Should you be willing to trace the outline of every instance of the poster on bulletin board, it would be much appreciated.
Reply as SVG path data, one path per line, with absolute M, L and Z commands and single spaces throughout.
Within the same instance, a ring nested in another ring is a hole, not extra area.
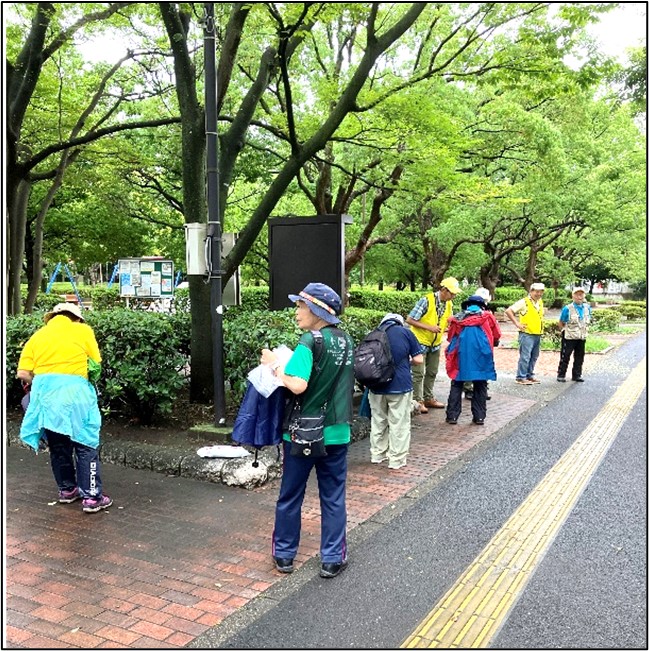
M 153 299 L 173 297 L 174 283 L 174 266 L 173 261 L 160 258 L 128 258 L 118 260 L 120 297 L 147 298 Z

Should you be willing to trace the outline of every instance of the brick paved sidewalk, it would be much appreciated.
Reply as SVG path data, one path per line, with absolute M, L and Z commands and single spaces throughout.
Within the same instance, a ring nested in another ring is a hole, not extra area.
M 116 504 L 99 514 L 83 514 L 79 504 L 58 505 L 47 453 L 36 456 L 24 447 L 6 448 L 6 576 L 5 647 L 15 648 L 181 648 L 278 582 L 292 579 L 273 570 L 270 553 L 270 539 L 279 480 L 252 491 L 104 463 L 104 484 Z M 413 418 L 413 434 L 408 466 L 395 472 L 369 462 L 369 440 L 358 441 L 349 448 L 348 527 L 350 531 L 393 504 L 445 466 L 537 405 L 572 386 L 555 382 L 559 353 L 542 352 L 537 367 L 544 383 L 528 387 L 514 384 L 518 350 L 499 348 L 495 350 L 499 381 L 490 384 L 491 399 L 485 426 L 473 426 L 467 402 L 457 427 L 444 424 L 444 409 Z M 320 520 L 316 481 L 310 483 L 305 501 L 298 568 L 318 553 Z M 441 364 L 437 395 L 444 400 L 448 394 L 448 380 Z M 598 356 L 586 356 L 586 371 L 599 361 Z M 354 548 L 349 548 L 352 570 Z
M 183 646 L 249 602 L 277 581 L 291 579 L 274 571 L 269 551 L 278 481 L 252 491 L 104 464 L 105 485 L 116 504 L 99 514 L 83 514 L 79 504 L 58 505 L 47 454 L 36 455 L 24 448 L 10 447 L 6 454 L 6 645 L 11 648 L 171 648 Z M 369 462 L 369 440 L 352 444 L 349 457 L 348 504 L 350 531 L 411 491 L 445 465 L 532 407 L 534 400 L 493 392 L 485 427 L 471 425 L 469 408 L 465 409 L 457 427 L 444 424 L 444 409 L 414 418 L 411 452 L 407 466 L 395 472 Z M 303 513 L 303 528 L 297 567 L 319 552 L 319 507 L 315 482 L 308 488 Z M 353 565 L 353 546 L 349 556 Z

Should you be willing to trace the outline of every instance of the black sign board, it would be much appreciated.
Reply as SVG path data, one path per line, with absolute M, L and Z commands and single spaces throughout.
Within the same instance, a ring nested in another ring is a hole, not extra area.
M 293 306 L 287 294 L 296 294 L 311 282 L 321 282 L 330 286 L 344 299 L 345 291 L 344 282 L 345 242 L 344 225 L 352 222 L 351 216 L 344 214 L 332 214 L 309 217 L 285 217 L 269 219 L 270 299 L 270 309 L 275 310 Z

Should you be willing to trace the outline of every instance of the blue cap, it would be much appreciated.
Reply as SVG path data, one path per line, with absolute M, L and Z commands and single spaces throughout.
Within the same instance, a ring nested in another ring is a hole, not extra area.
M 332 288 L 325 284 L 321 283 L 309 283 L 298 295 L 288 294 L 289 299 L 294 302 L 301 301 L 305 302 L 313 314 L 326 322 L 330 324 L 336 324 L 341 321 L 336 317 L 340 313 L 342 305 L 340 297 Z

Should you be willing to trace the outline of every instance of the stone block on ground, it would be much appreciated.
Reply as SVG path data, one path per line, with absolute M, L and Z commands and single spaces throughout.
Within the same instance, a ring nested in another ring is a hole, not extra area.
M 228 485 L 240 486 L 247 489 L 251 489 L 261 485 L 281 475 L 281 457 L 278 461 L 276 448 L 270 446 L 259 451 L 255 465 L 255 457 L 254 453 L 247 457 L 227 460 L 222 469 L 221 476 L 221 481 Z

